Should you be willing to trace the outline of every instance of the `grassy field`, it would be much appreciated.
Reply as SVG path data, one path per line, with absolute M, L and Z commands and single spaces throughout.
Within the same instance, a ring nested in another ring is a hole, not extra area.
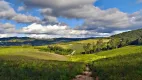
M 38 59 L 34 59 L 26 57 L 20 56 L 0 56 L 0 79 L 3 80 L 70 80 L 76 76 L 77 75 L 81 73 L 85 69 L 85 65 L 82 63 L 65 62 L 61 61 L 51 61 Z
M 18 47 L 1 47 L 0 50 L 0 79 L 5 80 L 20 80 L 18 79 L 25 80 L 70 80 L 74 78 L 78 74 L 82 73 L 85 68 L 85 63 L 90 64 L 90 67 L 93 73 L 93 74 L 94 79 L 97 75 L 101 80 L 141 80 L 142 70 L 141 65 L 142 67 L 142 46 L 128 46 L 121 48 L 105 51 L 100 52 L 93 54 L 89 54 L 81 55 L 81 54 L 70 56 L 65 56 L 52 53 L 39 51 L 39 50 L 34 47 L 20 47 L 16 46 Z M 39 46 L 42 47 L 47 47 L 45 46 Z
M 82 73 L 85 68 L 85 64 L 84 63 L 76 62 L 72 62 L 68 61 L 68 57 L 60 55 L 59 55 L 52 53 L 42 52 L 37 50 L 32 47 L 25 47 L 27 48 L 19 47 L 4 47 L 6 48 L 1 47 L 0 50 L 0 79 L 3 80 L 70 80 L 73 78 L 77 75 L 81 73 Z
M 93 77 L 96 78 L 94 77 L 99 77 L 100 80 L 141 80 L 142 78 L 142 50 L 142 46 L 127 46 L 125 47 L 112 50 L 104 51 L 94 54 L 79 55 L 75 55 L 71 57 L 72 61 L 79 62 L 85 62 L 90 64 L 90 67 L 93 73 Z
M 106 58 L 101 60 L 94 61 L 91 66 L 92 72 L 93 70 L 93 75 L 94 77 L 98 76 L 100 80 L 141 80 L 142 78 L 142 53 L 139 53 L 135 54 L 131 54 L 123 56 L 119 56 L 110 58 Z
M 53 44 L 53 46 L 57 46 L 67 49 L 73 49 L 75 52 L 75 54 L 81 54 L 79 53 L 84 51 L 83 46 L 85 44 L 91 43 L 91 44 L 95 43 L 94 44 L 100 39 L 89 39 L 87 40 L 76 41 L 65 43 Z M 110 40 L 108 39 L 103 39 L 103 42 L 108 42 Z
M 3 55 L 11 55 L 20 56 L 24 56 L 34 58 L 46 60 L 54 60 L 63 61 L 67 61 L 68 59 L 68 57 L 56 54 L 54 54 L 47 52 L 42 52 L 37 49 L 36 49 L 33 47 L 20 47 L 16 46 L 18 47 L 10 47 L 2 48 L 1 46 L 0 51 L 0 56 Z
M 80 62 L 91 62 L 99 59 L 106 58 L 114 57 L 119 56 L 123 56 L 127 55 L 132 54 L 142 53 L 142 46 L 127 46 L 125 47 L 116 49 L 105 51 L 100 52 L 92 54 L 88 54 L 82 55 L 84 54 L 80 55 L 77 55 L 71 56 L 71 60 L 77 62 L 75 61 Z

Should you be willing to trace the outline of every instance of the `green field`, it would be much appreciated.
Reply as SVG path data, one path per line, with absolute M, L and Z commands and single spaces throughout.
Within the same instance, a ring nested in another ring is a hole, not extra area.
M 142 46 L 128 46 L 116 49 L 105 51 L 100 52 L 92 54 L 78 54 L 70 56 L 62 55 L 58 55 L 58 54 L 41 51 L 36 48 L 38 47 L 33 47 L 27 46 L 29 47 L 12 46 L 14 47 L 0 47 L 0 79 L 5 80 L 20 80 L 18 79 L 25 80 L 36 80 L 34 79 L 41 80 L 70 80 L 74 78 L 77 75 L 83 72 L 85 68 L 86 63 L 89 64 L 93 74 L 94 79 L 97 75 L 101 80 L 141 80 L 142 70 L 141 63 L 142 65 Z M 41 47 L 47 47 L 45 46 L 38 46 Z
M 76 41 L 65 43 L 53 44 L 53 46 L 57 46 L 67 49 L 73 49 L 75 52 L 75 54 L 81 54 L 79 53 L 84 51 L 83 46 L 85 44 L 92 43 L 90 44 L 94 43 L 94 44 L 100 39 L 89 39 L 87 40 Z M 108 39 L 103 39 L 103 42 L 108 42 L 110 40 Z
M 100 80 L 141 80 L 142 78 L 142 57 L 141 59 L 142 55 L 142 46 L 127 46 L 122 48 L 107 51 L 103 51 L 95 54 L 77 55 L 72 56 L 72 61 L 73 61 L 77 62 L 76 61 L 89 63 L 90 65 L 90 67 L 93 73 L 94 78 L 97 77 L 99 77 Z
M 93 72 L 93 76 L 95 77 L 98 76 L 100 80 L 141 80 L 142 78 L 142 52 L 141 53 L 133 54 L 126 55 L 124 56 L 120 56 L 109 58 L 107 58 L 95 61 L 91 64 L 91 68 Z
M 116 49 L 105 51 L 100 52 L 92 54 L 88 54 L 82 55 L 84 54 L 80 55 L 75 55 L 71 57 L 72 62 L 73 61 L 82 62 L 92 62 L 92 61 L 104 58 L 114 57 L 118 56 L 122 56 L 126 55 L 133 54 L 141 53 L 142 51 L 142 46 L 127 46 L 125 47 Z
M 22 47 L 18 46 L 16 47 L 12 47 L 0 48 L 0 55 L 9 55 L 24 56 L 34 58 L 46 60 L 54 60 L 63 61 L 67 61 L 68 59 L 68 57 L 60 55 L 47 52 L 42 52 L 37 49 L 36 49 L 33 47 Z
M 38 59 L 34 59 L 26 57 L 18 56 L 0 56 L 0 79 L 3 80 L 71 80 L 73 78 L 78 74 L 79 74 L 84 71 L 85 65 L 82 63 L 65 62 L 57 61 L 51 61 Z
M 67 60 L 69 60 L 68 57 L 56 54 L 44 52 L 39 51 L 36 49 L 35 49 L 32 47 L 22 48 L 24 47 L 10 47 L 2 48 L 1 46 L 0 51 L 0 79 L 3 80 L 69 80 L 73 78 L 78 74 L 82 73 L 85 68 L 85 64 L 84 63 L 76 62 L 71 62 Z

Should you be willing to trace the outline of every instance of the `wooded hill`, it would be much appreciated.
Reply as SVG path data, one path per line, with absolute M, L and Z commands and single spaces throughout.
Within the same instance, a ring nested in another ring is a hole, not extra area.
M 142 29 L 137 29 L 139 30 L 135 30 L 126 32 L 119 34 L 111 36 L 111 38 L 119 38 L 123 40 L 127 40 L 128 44 L 138 45 L 142 44 Z

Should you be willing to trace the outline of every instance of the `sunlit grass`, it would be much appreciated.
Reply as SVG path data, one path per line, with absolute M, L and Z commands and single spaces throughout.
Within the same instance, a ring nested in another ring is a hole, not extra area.
M 0 56 L 3 55 L 15 55 L 19 56 L 17 55 L 21 56 L 25 56 L 33 58 L 41 59 L 48 60 L 57 60 L 66 61 L 69 59 L 65 56 L 64 56 L 56 54 L 52 54 L 48 52 L 42 52 L 37 49 L 36 49 L 33 47 L 27 47 L 27 48 L 16 46 L 18 47 L 10 47 L 4 48 L 0 48 Z
M 108 58 L 95 61 L 91 64 L 91 70 L 93 71 L 93 75 L 94 77 L 98 76 L 100 79 L 101 80 L 141 80 L 142 78 L 142 57 L 141 59 L 142 55 L 142 51 L 141 53 L 131 54 L 126 55 L 124 56 L 120 56 Z
M 70 80 L 76 76 L 77 75 L 81 73 L 82 73 L 85 68 L 85 64 L 81 63 L 66 62 L 56 61 L 50 61 L 38 59 L 30 58 L 31 57 L 17 56 L 12 56 L 7 55 L 3 56 L 0 56 L 0 79 L 3 80 Z
M 100 52 L 92 54 L 79 55 L 75 55 L 71 56 L 71 60 L 74 61 L 86 62 L 90 62 L 96 60 L 104 58 L 114 57 L 119 56 L 123 56 L 131 54 L 135 54 L 140 53 L 142 52 L 142 46 L 127 46 L 125 47 L 116 49 L 105 51 Z

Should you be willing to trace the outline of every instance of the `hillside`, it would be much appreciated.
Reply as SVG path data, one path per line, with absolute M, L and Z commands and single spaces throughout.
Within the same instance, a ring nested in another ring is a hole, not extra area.
M 119 34 L 111 36 L 111 38 L 119 38 L 127 40 L 130 44 L 140 44 L 138 43 L 142 44 L 142 29 L 137 29 L 139 30 L 135 30 L 126 32 Z
M 79 55 L 75 55 L 71 57 L 71 60 L 77 62 L 75 61 L 80 62 L 88 62 L 86 63 L 91 62 L 97 60 L 106 58 L 110 58 L 118 56 L 123 56 L 127 55 L 132 54 L 142 53 L 142 46 L 126 46 L 126 47 L 115 49 L 106 51 L 102 51 L 94 54 L 87 54 L 83 55 L 85 54 Z
M 47 60 L 53 60 L 64 61 L 68 61 L 68 58 L 64 56 L 60 55 L 47 52 L 43 52 L 38 50 L 39 49 L 35 49 L 34 47 L 22 47 L 18 46 L 20 47 L 0 47 L 0 56 L 2 56 L 8 59 L 14 59 L 10 57 L 13 57 L 17 59 L 17 58 L 21 59 L 18 57 L 26 57 L 38 59 Z

